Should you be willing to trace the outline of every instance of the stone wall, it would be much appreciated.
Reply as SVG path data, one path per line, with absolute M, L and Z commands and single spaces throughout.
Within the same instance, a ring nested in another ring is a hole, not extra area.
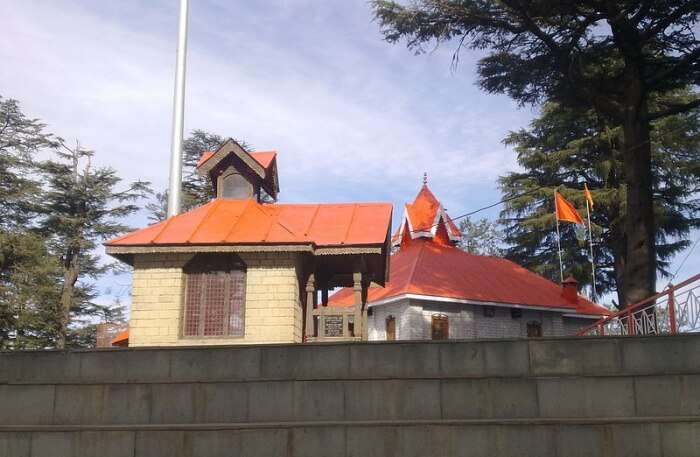
M 595 321 L 591 319 L 562 317 L 563 313 L 523 309 L 521 318 L 511 318 L 511 307 L 494 307 L 494 317 L 485 317 L 482 306 L 456 303 L 404 299 L 398 302 L 372 307 L 372 316 L 368 316 L 369 339 L 373 341 L 382 341 L 386 339 L 385 324 L 387 316 L 395 316 L 397 340 L 431 340 L 431 320 L 433 314 L 444 314 L 448 316 L 450 339 L 493 338 L 514 338 L 527 336 L 527 322 L 536 321 L 542 324 L 543 336 L 562 336 L 573 335 L 581 328 Z
M 181 268 L 192 258 L 192 254 L 143 254 L 135 256 L 134 264 L 129 345 L 133 347 L 148 346 L 239 344 L 266 342 L 301 342 L 302 311 L 298 278 L 300 261 L 295 253 L 240 253 L 239 257 L 247 264 L 245 323 L 245 336 L 241 338 L 181 338 L 181 322 L 185 276 Z
M 103 350 L 72 352 L 48 351 L 0 353 L 0 457 L 231 457 L 471 456 L 477 457 L 691 457 L 700 449 L 700 334 L 670 337 L 624 338 L 555 338 L 453 342 L 365 343 Z

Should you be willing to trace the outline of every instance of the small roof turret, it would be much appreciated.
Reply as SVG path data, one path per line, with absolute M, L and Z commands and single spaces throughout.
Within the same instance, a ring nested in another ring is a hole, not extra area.
M 405 245 L 412 240 L 420 238 L 426 238 L 442 244 L 455 245 L 461 238 L 462 233 L 449 216 L 445 209 L 429 188 L 427 182 L 427 173 L 424 173 L 422 186 L 413 202 L 405 205 L 405 211 L 399 229 L 393 234 L 392 245 Z

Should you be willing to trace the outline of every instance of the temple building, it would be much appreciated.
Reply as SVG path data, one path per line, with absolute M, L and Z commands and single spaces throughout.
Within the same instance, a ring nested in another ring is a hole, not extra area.
M 457 245 L 462 235 L 424 179 L 424 183 L 413 203 L 407 204 L 400 224 L 391 241 L 396 250 L 390 259 L 390 277 L 385 287 L 371 287 L 368 292 L 368 340 L 403 340 L 529 337 L 573 335 L 576 331 L 610 312 L 578 294 L 576 281 L 571 277 L 559 285 L 503 258 L 474 255 L 461 250 Z M 330 297 L 328 306 L 333 310 L 353 306 L 354 290 L 343 289 Z
M 276 204 L 278 192 L 277 156 L 274 151 L 248 152 L 231 139 L 215 151 L 204 153 L 197 170 L 210 181 L 216 197 L 200 207 L 105 243 L 107 253 L 133 266 L 132 302 L 129 329 L 116 337 L 112 344 L 124 346 L 153 346 L 267 343 L 301 343 L 306 327 L 307 341 L 315 340 L 324 308 L 316 306 L 318 295 L 327 299 L 329 289 L 352 286 L 357 303 L 340 311 L 340 320 L 328 320 L 339 336 L 347 340 L 367 338 L 365 297 L 370 284 L 384 285 L 388 275 L 392 206 L 388 203 L 307 204 Z

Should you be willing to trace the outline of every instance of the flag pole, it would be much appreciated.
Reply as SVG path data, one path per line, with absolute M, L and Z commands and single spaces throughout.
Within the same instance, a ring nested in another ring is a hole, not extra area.
M 181 203 L 182 159 L 184 120 L 185 86 L 188 7 L 188 0 L 180 0 L 179 20 L 175 86 L 174 94 L 170 166 L 170 177 L 168 194 L 167 217 L 171 217 L 180 213 Z
M 586 197 L 586 202 L 587 216 L 588 226 L 589 240 L 591 261 L 592 275 L 592 285 L 593 299 L 595 302 L 597 295 L 596 284 L 595 267 L 593 245 L 592 234 L 590 214 L 590 207 L 588 199 Z
M 557 202 L 556 193 L 557 195 L 557 191 L 555 188 L 554 194 L 555 214 L 556 226 L 557 238 L 558 248 L 558 252 L 560 271 L 560 279 L 563 283 L 563 267 L 561 249 L 560 237 L 559 222 Z

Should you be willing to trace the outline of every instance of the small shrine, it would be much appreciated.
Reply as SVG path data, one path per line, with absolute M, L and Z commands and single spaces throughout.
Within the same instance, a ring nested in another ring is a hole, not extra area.
M 371 287 L 368 292 L 368 340 L 408 340 L 528 337 L 574 335 L 579 329 L 610 313 L 607 309 L 578 294 L 576 281 L 571 277 L 559 285 L 503 258 L 474 255 L 461 250 L 458 245 L 463 235 L 430 189 L 424 174 L 423 183 L 414 201 L 406 205 L 400 225 L 392 237 L 392 244 L 395 250 L 390 259 L 391 276 L 384 287 Z M 340 309 L 354 306 L 353 289 L 342 289 L 329 299 L 329 308 Z
M 152 346 L 269 343 L 297 343 L 331 338 L 349 340 L 367 338 L 367 292 L 370 284 L 384 285 L 388 277 L 392 208 L 390 203 L 304 204 L 277 203 L 279 188 L 276 151 L 248 152 L 230 138 L 215 151 L 203 153 L 197 170 L 209 179 L 215 196 L 211 201 L 190 211 L 112 240 L 105 244 L 107 253 L 133 266 L 131 317 L 128 331 L 119 334 L 117 344 L 132 346 Z M 354 304 L 326 316 L 327 307 L 318 306 L 318 296 L 326 304 L 329 290 L 346 286 L 353 290 Z

